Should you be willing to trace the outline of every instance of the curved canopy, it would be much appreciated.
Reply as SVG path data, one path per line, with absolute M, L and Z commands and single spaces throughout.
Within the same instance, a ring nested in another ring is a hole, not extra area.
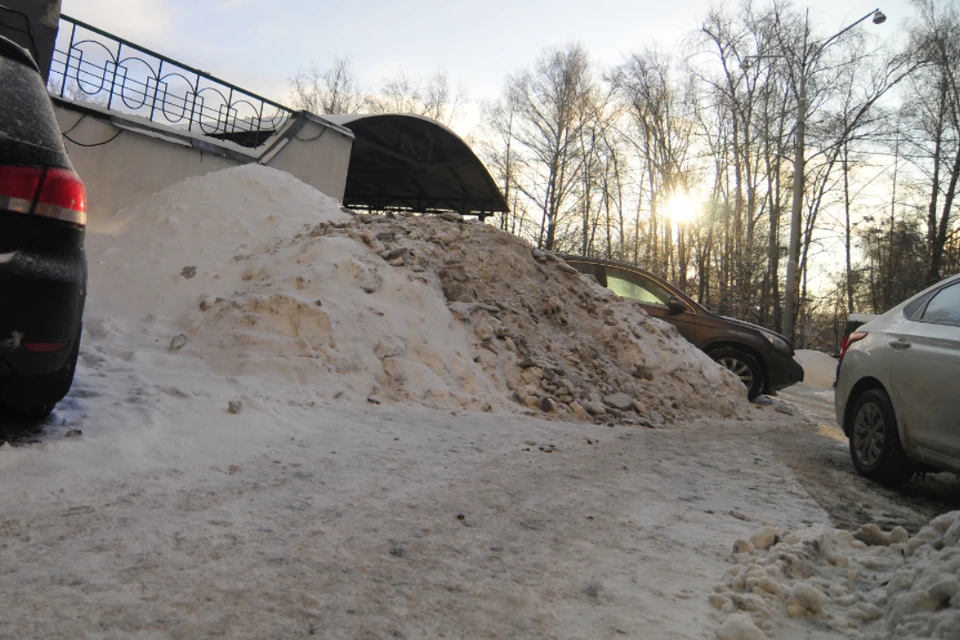
M 508 210 L 505 199 L 482 163 L 462 139 L 446 127 L 428 118 L 409 114 L 381 114 L 377 115 L 323 115 L 323 119 L 350 129 L 355 137 L 352 149 L 343 204 L 352 209 L 383 210 L 399 210 L 427 213 L 450 211 L 483 217 Z

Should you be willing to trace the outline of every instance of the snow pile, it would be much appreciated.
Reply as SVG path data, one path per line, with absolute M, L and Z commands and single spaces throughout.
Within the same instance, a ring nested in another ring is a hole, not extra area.
M 803 539 L 791 533 L 767 527 L 748 540 L 739 540 L 734 547 L 735 565 L 729 570 L 725 581 L 710 597 L 711 604 L 726 616 L 717 637 L 727 640 L 757 639 L 782 635 L 784 630 L 793 626 L 797 633 L 826 627 L 845 636 L 867 640 L 925 638 L 960 638 L 960 511 L 938 516 L 911 538 L 901 526 L 886 533 L 872 523 L 855 531 L 827 530 Z
M 836 374 L 837 360 L 825 353 L 814 350 L 801 349 L 796 351 L 795 357 L 804 369 L 804 383 L 813 386 L 824 389 L 832 389 L 834 380 Z
M 216 374 L 290 380 L 290 393 L 300 404 L 320 401 L 403 402 L 437 408 L 528 412 L 562 419 L 655 426 L 696 416 L 745 417 L 747 408 L 741 383 L 680 337 L 673 327 L 656 320 L 563 263 L 490 226 L 466 222 L 457 215 L 409 217 L 355 215 L 291 175 L 250 164 L 185 181 L 94 225 L 88 237 L 91 277 L 85 339 L 110 353 L 172 367 L 209 367 Z

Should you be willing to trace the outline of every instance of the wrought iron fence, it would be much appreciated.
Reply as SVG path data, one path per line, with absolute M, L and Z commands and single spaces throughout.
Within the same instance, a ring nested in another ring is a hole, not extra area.
M 277 130 L 292 113 L 288 108 L 205 73 L 113 35 L 63 14 L 52 64 L 48 88 L 52 94 L 147 118 L 151 121 L 252 147 L 259 145 Z

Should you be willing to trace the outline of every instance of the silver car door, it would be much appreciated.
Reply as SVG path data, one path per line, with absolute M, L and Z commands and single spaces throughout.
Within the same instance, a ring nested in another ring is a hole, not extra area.
M 931 298 L 922 312 L 900 324 L 885 338 L 888 342 L 888 368 L 894 381 L 895 404 L 899 406 L 905 432 L 915 444 L 960 459 L 960 282 L 942 289 Z

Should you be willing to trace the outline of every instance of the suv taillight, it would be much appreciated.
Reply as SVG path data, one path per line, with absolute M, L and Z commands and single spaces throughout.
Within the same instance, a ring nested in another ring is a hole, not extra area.
M 851 345 L 867 337 L 867 332 L 854 332 L 844 338 L 841 346 L 840 359 L 842 361 L 847 351 Z
M 22 213 L 29 213 L 55 219 L 82 226 L 86 225 L 86 197 L 83 183 L 75 172 L 69 169 L 16 166 L 0 166 L 0 209 Z

